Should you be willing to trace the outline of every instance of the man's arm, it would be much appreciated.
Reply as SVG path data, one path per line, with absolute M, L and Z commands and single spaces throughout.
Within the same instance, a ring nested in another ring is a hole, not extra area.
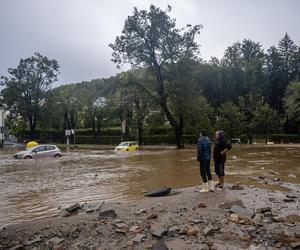
M 228 153 L 229 149 L 230 151 L 232 147 L 229 143 L 226 143 L 226 147 L 222 152 L 221 150 L 221 155 L 225 155 L 227 151 Z

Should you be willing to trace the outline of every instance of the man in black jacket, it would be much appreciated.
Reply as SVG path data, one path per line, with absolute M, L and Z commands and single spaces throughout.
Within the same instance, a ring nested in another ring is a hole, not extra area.
M 225 167 L 226 157 L 226 152 L 230 150 L 231 149 L 231 145 L 225 141 L 225 132 L 221 130 L 218 130 L 216 133 L 216 139 L 214 148 L 213 152 L 213 156 L 215 165 L 215 172 L 219 179 L 219 183 L 215 186 L 222 189 L 224 186 Z

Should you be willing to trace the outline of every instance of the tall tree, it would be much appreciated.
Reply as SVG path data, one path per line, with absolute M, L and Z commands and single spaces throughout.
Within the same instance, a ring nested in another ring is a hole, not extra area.
M 150 68 L 155 76 L 156 80 L 154 85 L 155 89 L 155 96 L 151 95 L 160 106 L 171 125 L 176 135 L 176 143 L 178 148 L 184 147 L 183 136 L 183 127 L 181 118 L 177 119 L 171 111 L 167 102 L 167 94 L 165 88 L 164 75 L 163 68 L 166 63 L 170 63 L 174 64 L 184 57 L 192 55 L 198 52 L 199 46 L 195 41 L 195 36 L 200 33 L 201 25 L 192 26 L 187 24 L 186 28 L 180 29 L 176 28 L 176 21 L 168 15 L 171 10 L 170 5 L 165 12 L 152 4 L 149 11 L 134 9 L 133 15 L 129 16 L 125 21 L 124 27 L 122 31 L 122 35 L 117 37 L 114 44 L 109 44 L 113 51 L 113 62 L 120 64 L 122 62 L 129 63 L 135 66 L 145 66 Z M 146 92 L 151 93 L 151 91 L 144 89 Z
M 283 74 L 285 87 L 287 87 L 288 83 L 291 81 L 295 80 L 296 73 L 298 69 L 296 69 L 297 61 L 298 49 L 294 42 L 294 40 L 293 42 L 287 33 L 286 33 L 284 37 L 279 41 L 278 48 L 279 54 L 283 62 Z
M 300 82 L 292 82 L 288 85 L 284 99 L 284 103 L 286 114 L 287 112 L 288 117 L 291 122 L 297 129 L 295 132 L 298 132 L 300 135 Z
M 235 105 L 231 102 L 227 102 L 223 104 L 222 104 L 220 108 L 218 110 L 218 115 L 216 125 L 216 129 L 220 129 L 224 130 L 230 139 L 234 137 L 237 137 L 241 135 L 243 131 L 245 119 L 244 114 L 240 111 L 239 107 Z
M 266 88 L 264 89 L 265 95 L 268 101 L 272 107 L 278 110 L 282 113 L 282 100 L 283 94 L 285 90 L 285 85 L 283 77 L 284 77 L 283 70 L 283 61 L 278 50 L 275 46 L 273 46 L 268 50 L 267 59 L 267 68 L 268 84 L 266 84 Z
M 143 143 L 144 127 L 146 118 L 153 109 L 158 107 L 156 103 L 156 106 L 154 102 L 148 94 L 143 91 L 138 87 L 141 82 L 149 82 L 149 77 L 147 71 L 142 69 L 138 69 L 136 70 L 131 70 L 123 74 L 122 83 L 122 87 L 128 90 L 127 94 L 129 98 L 129 100 L 132 104 L 133 115 L 133 119 L 135 123 L 133 125 L 137 130 L 138 141 L 141 146 Z
M 269 106 L 269 105 L 265 103 L 262 103 L 258 104 L 256 109 L 253 114 L 253 119 L 251 123 L 251 126 L 253 130 L 253 132 L 264 136 L 267 144 L 267 142 L 269 137 L 271 133 L 279 130 L 280 126 L 280 119 L 277 111 Z
M 25 59 L 21 59 L 19 65 L 15 68 L 8 68 L 9 77 L 3 76 L 1 78 L 1 82 L 4 86 L 2 92 L 3 100 L 7 105 L 11 111 L 22 116 L 28 120 L 29 125 L 32 136 L 34 135 L 38 119 L 39 119 L 41 107 L 45 102 L 47 98 L 48 92 L 51 88 L 52 83 L 57 80 L 59 66 L 57 60 L 51 60 L 46 57 L 36 52 L 33 56 Z
M 224 56 L 221 61 L 222 71 L 222 91 L 225 97 L 224 101 L 231 101 L 236 102 L 239 95 L 243 95 L 244 93 L 243 63 L 242 58 L 242 52 L 241 48 L 242 44 L 240 42 L 236 42 L 231 46 L 226 49 L 224 53 Z

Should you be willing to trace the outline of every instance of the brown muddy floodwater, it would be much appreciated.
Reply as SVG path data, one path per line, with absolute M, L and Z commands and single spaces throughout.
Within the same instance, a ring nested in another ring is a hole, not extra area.
M 196 149 L 192 147 L 184 150 L 142 150 L 135 152 L 115 153 L 111 150 L 73 150 L 65 153 L 61 159 L 18 160 L 12 159 L 13 151 L 5 151 L 0 154 L 0 226 L 21 221 L 53 216 L 57 214 L 59 206 L 65 207 L 67 205 L 78 202 L 89 202 L 102 200 L 109 201 L 130 201 L 142 198 L 145 191 L 156 188 L 166 186 L 176 188 L 199 185 L 200 181 L 198 163 L 195 158 Z M 249 145 L 234 148 L 228 154 L 228 160 L 226 168 L 227 180 L 233 182 L 239 181 L 245 184 L 253 184 L 270 189 L 283 189 L 278 185 L 264 185 L 250 178 L 266 174 L 271 170 L 279 172 L 278 177 L 285 183 L 300 184 L 300 145 Z M 213 173 L 213 162 L 211 168 Z

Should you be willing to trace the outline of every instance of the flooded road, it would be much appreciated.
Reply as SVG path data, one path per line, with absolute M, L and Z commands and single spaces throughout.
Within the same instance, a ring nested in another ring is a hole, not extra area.
M 89 202 L 102 200 L 109 201 L 130 201 L 140 199 L 144 191 L 155 188 L 165 186 L 176 188 L 199 185 L 200 180 L 198 163 L 195 158 L 196 152 L 195 148 L 188 148 L 184 150 L 145 150 L 117 154 L 110 150 L 73 150 L 65 153 L 61 159 L 18 160 L 12 159 L 13 150 L 0 153 L 0 226 L 7 224 L 46 217 L 50 217 L 57 214 L 59 206 L 64 206 L 78 202 Z M 253 184 L 270 189 L 280 189 L 279 185 L 268 185 L 260 184 L 251 178 L 266 174 L 271 170 L 280 173 L 274 177 L 279 177 L 283 182 L 300 184 L 300 147 L 296 145 L 259 145 L 247 146 L 234 147 L 228 155 L 228 160 L 226 168 L 227 180 L 233 182 L 239 181 L 245 184 Z M 213 173 L 213 162 L 211 168 Z

